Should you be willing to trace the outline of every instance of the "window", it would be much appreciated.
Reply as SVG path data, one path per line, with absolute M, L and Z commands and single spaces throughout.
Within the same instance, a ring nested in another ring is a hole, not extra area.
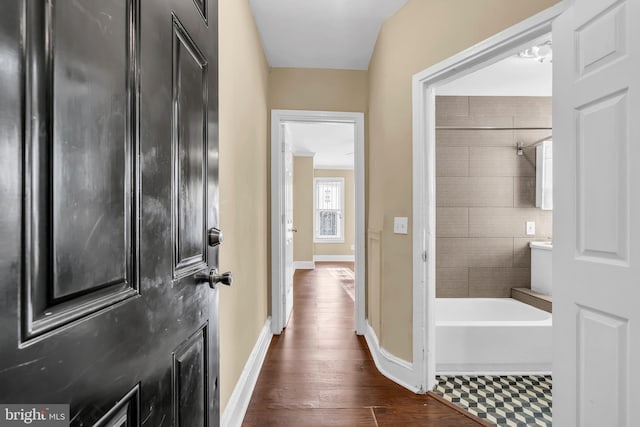
M 314 198 L 314 242 L 335 242 L 339 243 L 344 242 L 344 223 L 343 219 L 344 199 L 344 178 L 314 178 L 314 185 L 315 191 Z

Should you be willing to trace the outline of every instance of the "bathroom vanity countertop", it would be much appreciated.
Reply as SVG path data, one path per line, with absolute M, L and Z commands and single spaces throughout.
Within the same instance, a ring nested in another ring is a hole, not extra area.
M 530 248 L 533 248 L 547 250 L 552 251 L 553 247 L 552 241 L 531 241 L 529 244 Z

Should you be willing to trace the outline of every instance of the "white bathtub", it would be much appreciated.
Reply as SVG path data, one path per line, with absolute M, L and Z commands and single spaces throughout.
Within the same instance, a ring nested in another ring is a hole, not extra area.
M 485 374 L 550 373 L 552 360 L 552 318 L 551 314 L 510 298 L 437 298 L 436 303 L 436 372 L 444 374 L 454 373 Z

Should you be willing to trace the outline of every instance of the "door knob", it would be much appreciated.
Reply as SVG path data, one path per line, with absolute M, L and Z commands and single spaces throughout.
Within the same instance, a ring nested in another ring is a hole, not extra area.
M 210 287 L 214 289 L 219 282 L 227 286 L 231 286 L 233 282 L 233 275 L 231 272 L 227 272 L 220 274 L 216 268 L 209 270 L 209 272 L 204 271 L 195 275 L 195 280 L 202 282 L 207 282 Z
M 214 247 L 215 247 L 223 243 L 223 232 L 219 229 L 215 227 L 208 229 L 208 242 L 209 246 Z
M 297 228 L 292 228 L 288 231 L 294 232 L 298 232 Z

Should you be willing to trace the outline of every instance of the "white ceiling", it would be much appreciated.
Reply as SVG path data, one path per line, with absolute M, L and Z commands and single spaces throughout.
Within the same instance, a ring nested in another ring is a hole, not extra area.
M 403 6 L 409 0 L 249 0 L 270 67 L 326 68 L 367 70 L 381 24 Z
M 541 63 L 534 59 L 528 59 L 512 56 L 487 67 L 437 88 L 437 95 L 460 96 L 552 96 L 552 62 Z
M 285 124 L 287 130 L 286 135 L 291 138 L 294 155 L 303 156 L 309 156 L 314 155 L 314 167 L 322 169 L 354 169 L 354 141 L 355 129 L 353 124 L 347 123 L 335 123 L 329 122 L 315 123 L 289 122 Z

